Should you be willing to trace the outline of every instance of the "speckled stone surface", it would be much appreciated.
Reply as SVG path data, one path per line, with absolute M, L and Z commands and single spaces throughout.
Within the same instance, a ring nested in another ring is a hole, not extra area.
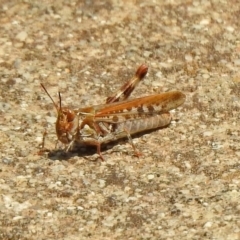
M 15 1 L 2 0 L 0 6 L 0 188 L 0 239 L 120 239 L 152 239 L 195 239 L 240 240 L 240 134 L 239 125 L 240 95 L 240 2 L 233 0 L 226 1 L 142 0 L 76 1 Z M 130 77 L 143 62 L 149 66 L 149 72 L 146 78 L 134 92 L 131 98 L 180 89 L 187 97 L 185 104 L 172 112 L 173 120 L 170 126 L 135 137 L 134 142 L 144 155 L 136 159 L 130 144 L 124 140 L 107 146 L 103 151 L 106 162 L 100 162 L 94 149 L 82 149 L 77 152 L 64 153 L 55 149 L 56 139 L 55 127 L 56 111 L 51 101 L 41 88 L 40 83 L 44 84 L 57 103 L 60 90 L 64 106 L 75 107 L 89 106 L 102 103 Z M 48 132 L 45 145 L 52 152 L 38 155 L 44 129 Z

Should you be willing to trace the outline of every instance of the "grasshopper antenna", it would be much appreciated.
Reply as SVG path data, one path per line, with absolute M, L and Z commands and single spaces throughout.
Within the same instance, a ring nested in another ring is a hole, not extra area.
M 40 84 L 41 86 L 46 93 L 49 97 L 54 105 L 57 111 L 58 113 L 59 111 L 59 110 L 58 106 L 48 92 L 45 87 L 41 82 Z M 61 96 L 59 91 L 60 108 L 61 111 Z
M 59 107 L 61 112 L 62 108 L 62 104 L 60 103 L 62 103 L 61 96 L 60 92 L 58 92 L 59 98 Z

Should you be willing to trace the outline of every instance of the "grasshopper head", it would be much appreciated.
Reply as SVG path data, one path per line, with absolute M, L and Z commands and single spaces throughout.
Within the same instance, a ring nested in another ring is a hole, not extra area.
M 60 141 L 65 144 L 69 144 L 72 140 L 78 126 L 78 120 L 77 116 L 74 111 L 71 110 L 66 108 L 61 108 L 61 104 L 60 107 L 58 110 L 58 115 L 56 123 L 56 133 L 59 141 Z
M 65 144 L 69 144 L 73 139 L 75 133 L 78 127 L 78 119 L 77 115 L 74 111 L 67 108 L 62 108 L 61 103 L 61 95 L 59 91 L 58 95 L 59 93 L 59 106 L 56 104 L 50 95 L 47 91 L 43 84 L 41 84 L 42 87 L 53 103 L 57 111 L 57 118 L 55 126 L 56 128 L 56 133 L 59 141 Z

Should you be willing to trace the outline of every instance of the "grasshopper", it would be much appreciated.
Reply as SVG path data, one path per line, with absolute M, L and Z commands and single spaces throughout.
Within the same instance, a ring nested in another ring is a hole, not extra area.
M 129 140 L 136 154 L 139 155 L 132 141 L 131 135 L 148 130 L 160 128 L 169 125 L 172 118 L 169 111 L 178 107 L 184 103 L 186 95 L 179 91 L 174 91 L 158 94 L 132 99 L 128 99 L 132 92 L 138 84 L 146 75 L 148 71 L 148 67 L 143 63 L 137 70 L 134 76 L 127 82 L 116 92 L 111 96 L 107 98 L 105 104 L 98 105 L 76 109 L 63 108 L 60 91 L 58 94 L 59 100 L 59 105 L 55 102 L 46 89 L 43 84 L 40 84 L 53 103 L 57 112 L 57 118 L 55 126 L 58 140 L 66 145 L 66 151 L 70 150 L 75 142 L 79 143 L 82 145 L 92 145 L 97 147 L 97 152 L 101 159 L 104 160 L 101 151 L 101 145 L 122 138 L 128 137 Z

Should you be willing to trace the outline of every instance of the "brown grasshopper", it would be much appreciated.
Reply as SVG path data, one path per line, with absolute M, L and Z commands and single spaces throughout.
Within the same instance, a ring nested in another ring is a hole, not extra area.
M 145 76 L 149 68 L 143 63 L 137 70 L 134 76 L 126 83 L 114 94 L 106 99 L 106 104 L 98 105 L 72 110 L 71 109 L 62 107 L 61 100 L 61 96 L 60 92 L 58 93 L 59 97 L 59 107 L 54 101 L 46 89 L 43 84 L 40 84 L 53 103 L 57 111 L 56 132 L 59 141 L 67 145 L 66 151 L 72 148 L 73 144 L 77 142 L 83 145 L 92 145 L 97 147 L 97 152 L 102 160 L 104 159 L 101 153 L 101 144 L 117 140 L 121 138 L 127 137 L 133 147 L 136 154 L 140 155 L 136 150 L 131 138 L 131 135 L 141 132 L 166 126 L 171 122 L 171 116 L 169 111 L 178 107 L 184 103 L 186 97 L 181 91 L 174 91 L 128 100 L 128 98 L 137 85 Z

